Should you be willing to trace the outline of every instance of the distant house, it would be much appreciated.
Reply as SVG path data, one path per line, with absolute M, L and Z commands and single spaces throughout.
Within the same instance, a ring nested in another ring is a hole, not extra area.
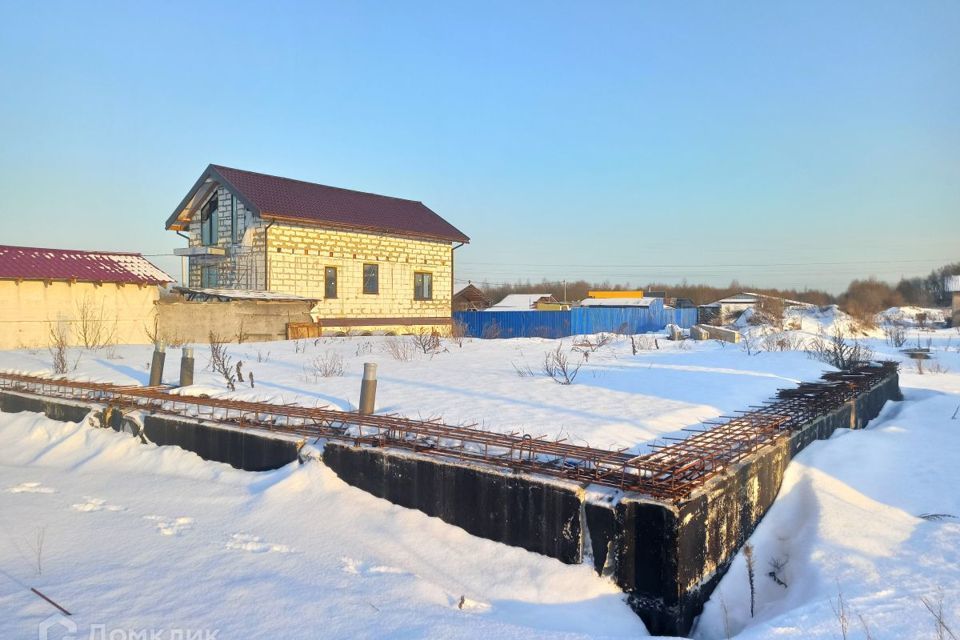
M 0 333 L 0 348 L 47 347 L 54 336 L 61 337 L 70 345 L 104 346 L 110 344 L 143 344 L 149 342 L 148 332 L 153 328 L 160 286 L 173 282 L 172 278 L 139 254 L 7 246 L 0 246 L 0 316 L 3 324 Z
M 951 325 L 955 327 L 960 327 L 960 275 L 945 277 L 945 290 L 952 293 L 952 320 Z
M 664 298 L 647 297 L 639 298 L 623 297 L 625 298 L 587 298 L 581 301 L 580 306 L 585 307 L 626 308 L 644 308 L 663 309 Z
M 546 308 L 554 305 L 558 310 L 561 305 L 552 294 L 546 293 L 534 293 L 530 294 L 509 294 L 498 303 L 489 307 L 488 311 L 518 311 L 541 310 L 556 310 Z
M 448 330 L 451 324 L 454 250 L 470 240 L 467 236 L 421 202 L 350 190 L 210 164 L 166 221 L 166 228 L 184 235 L 189 246 L 175 252 L 189 260 L 187 288 L 213 290 L 266 291 L 319 300 L 314 312 L 324 334 L 344 332 L 409 332 L 413 330 Z
M 811 306 L 804 302 L 749 292 L 741 292 L 699 307 L 699 322 L 708 322 L 718 320 L 723 323 L 731 322 L 747 309 L 754 309 L 763 299 L 781 301 L 784 307 Z
M 455 290 L 453 297 L 453 311 L 472 311 L 483 310 L 491 306 L 490 301 L 480 289 L 471 283 L 469 283 Z

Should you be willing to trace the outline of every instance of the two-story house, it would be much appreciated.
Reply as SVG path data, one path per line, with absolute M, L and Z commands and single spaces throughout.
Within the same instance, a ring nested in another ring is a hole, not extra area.
M 264 291 L 289 294 L 320 300 L 314 313 L 325 335 L 341 332 L 406 333 L 425 329 L 448 330 L 451 324 L 454 250 L 470 240 L 467 236 L 420 202 L 333 187 L 210 164 L 166 222 L 166 229 L 176 231 L 188 241 L 188 248 L 175 250 L 189 261 L 186 286 L 197 289 Z

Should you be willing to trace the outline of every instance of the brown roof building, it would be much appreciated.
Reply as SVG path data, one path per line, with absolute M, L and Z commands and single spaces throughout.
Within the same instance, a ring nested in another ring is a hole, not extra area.
M 209 164 L 166 221 L 166 228 L 187 237 L 188 247 L 175 251 L 190 262 L 186 286 L 196 289 L 262 291 L 294 295 L 319 300 L 314 314 L 326 333 L 396 333 L 432 327 L 449 327 L 452 298 L 454 250 L 470 238 L 421 202 L 340 188 Z

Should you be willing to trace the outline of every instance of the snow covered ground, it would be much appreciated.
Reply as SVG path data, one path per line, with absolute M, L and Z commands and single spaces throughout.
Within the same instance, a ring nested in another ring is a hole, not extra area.
M 56 610 L 27 590 L 34 586 L 75 612 L 82 631 L 100 623 L 107 629 L 220 629 L 219 638 L 416 637 L 636 637 L 645 631 L 615 586 L 586 569 L 474 537 L 418 512 L 399 508 L 346 485 L 317 462 L 260 474 L 243 473 L 180 450 L 139 445 L 121 435 L 25 414 L 0 414 L 0 611 L 0 638 L 36 638 L 36 625 Z M 908 402 L 892 404 L 864 432 L 839 431 L 831 440 L 812 444 L 791 464 L 778 500 L 752 536 L 757 602 L 751 619 L 745 557 L 738 555 L 693 632 L 695 638 L 841 638 L 836 599 L 842 592 L 852 637 L 895 638 L 937 638 L 935 621 L 922 602 L 942 603 L 945 622 L 960 633 L 960 519 L 960 464 L 960 343 L 960 331 L 909 328 L 907 346 L 929 343 L 934 355 L 923 373 L 879 337 L 866 339 L 880 357 L 903 360 L 901 383 Z M 629 340 L 619 340 L 592 353 L 572 386 L 562 386 L 541 375 L 520 377 L 514 366 L 539 371 L 544 353 L 558 342 L 535 339 L 446 343 L 442 353 L 399 362 L 386 352 L 384 337 L 228 346 L 230 354 L 255 373 L 258 386 L 230 392 L 204 367 L 206 347 L 198 346 L 198 391 L 346 408 L 356 405 L 363 361 L 380 363 L 379 410 L 567 437 L 597 446 L 623 445 L 638 449 L 654 438 L 764 399 L 778 388 L 817 377 L 827 366 L 795 351 L 749 354 L 736 345 L 669 343 L 632 354 Z M 148 347 L 82 352 L 74 376 L 128 383 L 145 383 Z M 51 368 L 48 352 L 0 352 L 0 369 L 41 372 Z M 309 362 L 336 353 L 343 358 L 343 377 L 313 378 Z M 804 320 L 805 337 L 838 318 L 824 314 Z M 170 350 L 167 380 L 176 379 L 178 352 Z M 767 575 L 773 570 L 786 588 Z

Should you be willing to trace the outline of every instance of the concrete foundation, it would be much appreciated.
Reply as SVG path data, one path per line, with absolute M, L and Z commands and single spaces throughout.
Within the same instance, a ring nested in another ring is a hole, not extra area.
M 263 471 L 277 469 L 298 459 L 299 446 L 297 442 L 251 431 L 233 429 L 199 421 L 153 416 L 144 416 L 142 430 L 119 412 L 63 400 L 50 400 L 0 390 L 0 411 L 11 413 L 27 411 L 45 414 L 50 419 L 81 423 L 91 411 L 96 411 L 100 426 L 137 434 L 145 441 L 161 446 L 173 445 L 194 452 L 206 460 L 226 463 L 236 468 L 248 471 Z
M 530 550 L 569 563 L 591 562 L 597 572 L 611 577 L 629 596 L 629 602 L 653 635 L 685 635 L 734 556 L 775 500 L 790 458 L 814 440 L 828 438 L 836 428 L 861 428 L 878 414 L 887 400 L 901 400 L 897 373 L 893 373 L 881 383 L 832 413 L 816 418 L 784 438 L 757 451 L 721 475 L 715 476 L 679 505 L 639 495 L 608 490 L 591 491 L 576 483 L 400 450 L 357 447 L 339 443 L 326 443 L 322 461 L 346 482 L 396 504 L 421 511 L 481 537 Z M 242 431 L 195 421 L 148 416 L 144 420 L 143 436 L 156 444 L 173 444 L 244 470 L 275 469 L 297 458 L 297 443 L 254 432 Z M 4 411 L 42 411 L 53 419 L 81 421 L 91 407 L 0 392 L 0 408 Z M 117 430 L 123 429 L 123 419 L 109 416 L 103 421 Z

